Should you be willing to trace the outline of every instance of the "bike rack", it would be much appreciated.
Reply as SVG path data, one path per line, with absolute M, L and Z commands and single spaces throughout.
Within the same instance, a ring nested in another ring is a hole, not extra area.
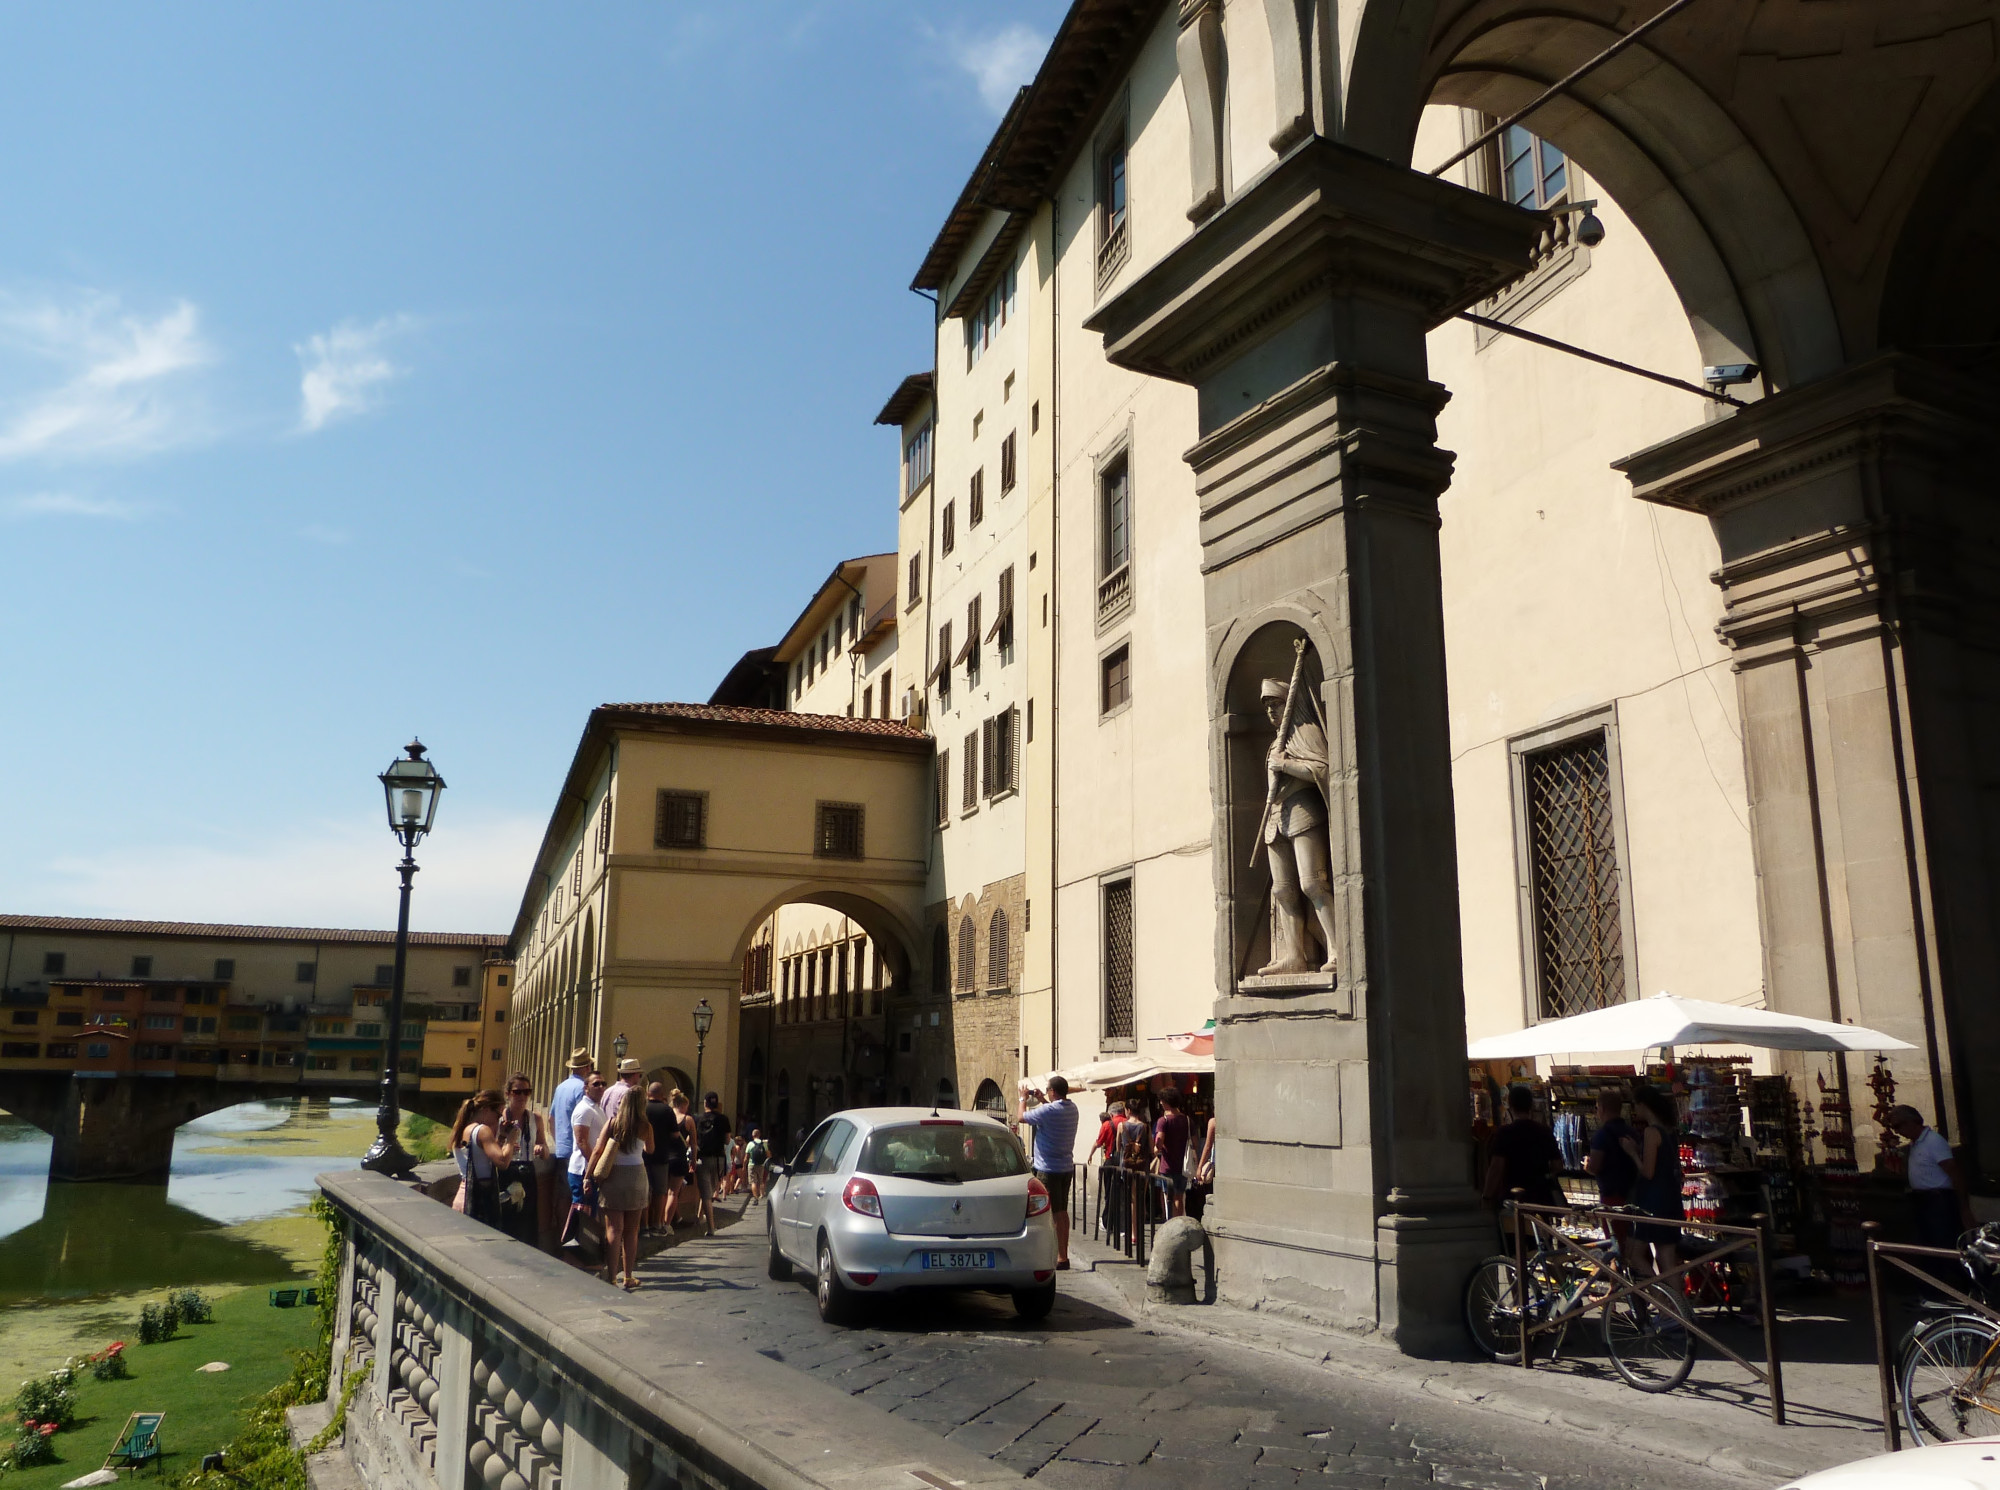
M 1942 1259 L 1956 1264 L 1964 1261 L 1958 1249 L 1945 1249 L 1881 1241 L 1874 1233 L 1881 1231 L 1881 1223 L 1872 1221 L 1863 1223 L 1871 1313 L 1875 1334 L 1883 1429 L 1888 1450 L 1895 1452 L 1901 1449 L 1901 1422 L 1896 1402 L 1896 1365 L 1890 1353 L 1888 1318 L 1878 1259 L 1885 1261 L 1975 1313 L 2000 1325 L 2000 1312 L 1944 1282 L 1934 1272 L 1914 1265 L 1907 1258 Z
M 1520 1310 L 1520 1366 L 1533 1370 L 1529 1341 L 1586 1314 L 1596 1312 L 1649 1284 L 1676 1282 L 1694 1270 L 1743 1250 L 1755 1252 L 1766 1366 L 1761 1367 L 1729 1348 L 1697 1323 L 1690 1309 L 1684 1322 L 1691 1333 L 1740 1366 L 1768 1388 L 1772 1423 L 1783 1427 L 1787 1422 L 1778 1331 L 1772 1299 L 1766 1218 L 1759 1214 L 1756 1227 L 1741 1227 L 1712 1222 L 1655 1220 L 1626 1211 L 1533 1205 L 1516 1200 L 1506 1206 L 1515 1216 L 1516 1287 L 1525 1306 L 1527 1288 L 1527 1235 L 1532 1227 L 1539 1249 L 1545 1236 L 1588 1268 L 1593 1278 L 1601 1274 L 1611 1282 L 1613 1291 L 1599 1299 L 1584 1298 L 1564 1312 L 1531 1327 L 1526 1307 Z M 1663 1273 L 1636 1279 L 1619 1266 L 1584 1248 L 1546 1216 L 1572 1222 L 1586 1220 L 1616 1239 L 1613 1223 L 1677 1225 L 1680 1230 L 1734 1240 Z M 1525 1216 L 1528 1228 L 1518 1223 Z

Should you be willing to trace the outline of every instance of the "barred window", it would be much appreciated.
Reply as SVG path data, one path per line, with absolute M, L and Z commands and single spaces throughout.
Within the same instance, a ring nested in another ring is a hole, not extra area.
M 705 849 L 706 809 L 707 792 L 662 789 L 657 795 L 655 847 L 659 849 Z
M 864 810 L 862 804 L 821 802 L 817 806 L 817 816 L 815 836 L 815 855 L 819 857 L 857 859 L 864 858 Z
M 1135 1031 L 1134 1008 L 1134 950 L 1132 880 L 1126 879 L 1105 884 L 1102 890 L 1103 912 L 1103 1031 L 1106 1040 L 1133 1040 Z
M 1609 742 L 1602 729 L 1523 756 L 1531 910 L 1540 1015 L 1555 1019 L 1602 1008 L 1626 997 L 1622 918 L 1622 878 L 1617 849 Z
M 959 924 L 957 958 L 957 986 L 960 992 L 972 992 L 975 986 L 976 958 L 976 929 L 972 918 L 968 916 L 962 918 Z
M 997 909 L 989 922 L 987 968 L 987 987 L 991 990 L 1002 990 L 1010 986 L 1010 928 L 1009 919 L 1004 909 Z

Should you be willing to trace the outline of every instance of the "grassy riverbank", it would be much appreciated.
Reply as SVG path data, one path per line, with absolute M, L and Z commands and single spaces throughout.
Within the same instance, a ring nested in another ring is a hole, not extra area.
M 95 1352 L 117 1339 L 125 1340 L 131 1378 L 101 1383 L 83 1371 L 77 1385 L 77 1423 L 53 1438 L 59 1462 L 10 1472 L 0 1477 L 7 1490 L 49 1490 L 101 1466 L 131 1411 L 163 1411 L 164 1472 L 169 1481 L 236 1437 L 248 1400 L 287 1379 L 293 1368 L 292 1352 L 314 1344 L 314 1310 L 271 1308 L 265 1287 L 211 1291 L 215 1306 L 212 1323 L 182 1325 L 174 1340 L 143 1346 L 136 1343 L 138 1300 L 119 1300 L 115 1311 L 104 1305 L 102 1324 L 118 1324 L 80 1347 Z M 14 1414 L 10 1408 L 0 1419 L 0 1435 L 11 1441 Z M 228 1362 L 230 1370 L 206 1374 L 197 1368 L 214 1361 Z M 39 1372 L 64 1359 L 60 1354 L 39 1363 Z M 325 1227 L 307 1217 L 323 1239 Z M 77 1306 L 55 1312 L 75 1316 Z

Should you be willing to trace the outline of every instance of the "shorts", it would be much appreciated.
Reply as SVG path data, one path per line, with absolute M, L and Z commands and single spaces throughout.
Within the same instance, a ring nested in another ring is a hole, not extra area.
M 1152 1177 L 1156 1186 L 1165 1194 L 1170 1196 L 1185 1193 L 1186 1183 L 1184 1176 L 1174 1174 L 1160 1174 Z
M 1051 1213 L 1059 1215 L 1068 1215 L 1071 1193 L 1074 1180 L 1074 1171 L 1053 1172 L 1037 1169 L 1032 1172 L 1049 1193 Z
M 1608 1222 L 1608 1229 L 1612 1237 L 1622 1242 L 1630 1238 L 1634 1225 L 1629 1219 L 1611 1218 Z M 1613 1209 L 1625 1206 L 1629 1203 L 1627 1196 L 1617 1193 L 1601 1193 L 1599 1205 L 1601 1209 Z
M 668 1159 L 665 1166 L 670 1179 L 675 1181 L 684 1182 L 689 1178 L 690 1172 L 688 1161 L 683 1157 Z
M 657 1200 L 670 1194 L 671 1172 L 668 1164 L 648 1162 L 646 1168 L 650 1196 Z
M 573 1205 L 595 1214 L 597 1209 L 597 1202 L 594 1194 L 587 1197 L 585 1191 L 586 1176 L 575 1172 L 568 1172 L 566 1176 Z
M 700 1194 L 703 1200 L 713 1199 L 726 1167 L 724 1159 L 719 1156 L 699 1158 L 696 1173 Z

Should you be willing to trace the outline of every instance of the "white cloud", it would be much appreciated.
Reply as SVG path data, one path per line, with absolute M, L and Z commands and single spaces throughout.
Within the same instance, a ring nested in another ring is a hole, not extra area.
M 64 516 L 129 520 L 139 517 L 145 509 L 139 504 L 116 499 L 87 497 L 65 492 L 42 492 L 9 499 L 1 506 L 12 517 Z
M 324 333 L 314 334 L 295 349 L 302 363 L 300 429 L 314 432 L 337 419 L 361 413 L 379 405 L 383 385 L 406 371 L 392 362 L 384 350 L 386 342 L 411 328 L 413 318 L 397 314 L 364 326 L 347 320 Z
M 311 823 L 287 838 L 270 844 L 168 844 L 137 846 L 59 859 L 12 889 L 10 905 L 36 913 L 355 928 L 393 928 L 396 910 L 394 862 L 401 852 L 380 821 L 379 794 L 368 826 L 352 823 Z M 502 933 L 510 929 L 545 825 L 540 819 L 510 815 L 472 822 L 461 815 L 424 842 L 412 911 L 418 929 Z
M 313 542 L 331 546 L 346 545 L 351 539 L 351 535 L 345 530 L 319 524 L 310 524 L 300 530 L 300 536 Z
M 953 60 L 973 78 L 983 103 L 996 113 L 1006 110 L 1018 88 L 1031 80 L 1048 48 L 1049 38 L 1025 24 L 1016 23 L 988 35 L 960 39 L 951 45 Z
M 0 393 L 0 461 L 44 457 L 86 458 L 129 455 L 181 443 L 205 433 L 185 375 L 213 360 L 201 335 L 197 309 L 185 300 L 152 317 L 125 312 L 116 297 L 83 290 L 66 298 L 0 298 L 0 381 L 14 386 Z M 48 370 L 55 369 L 60 380 L 49 386 Z

